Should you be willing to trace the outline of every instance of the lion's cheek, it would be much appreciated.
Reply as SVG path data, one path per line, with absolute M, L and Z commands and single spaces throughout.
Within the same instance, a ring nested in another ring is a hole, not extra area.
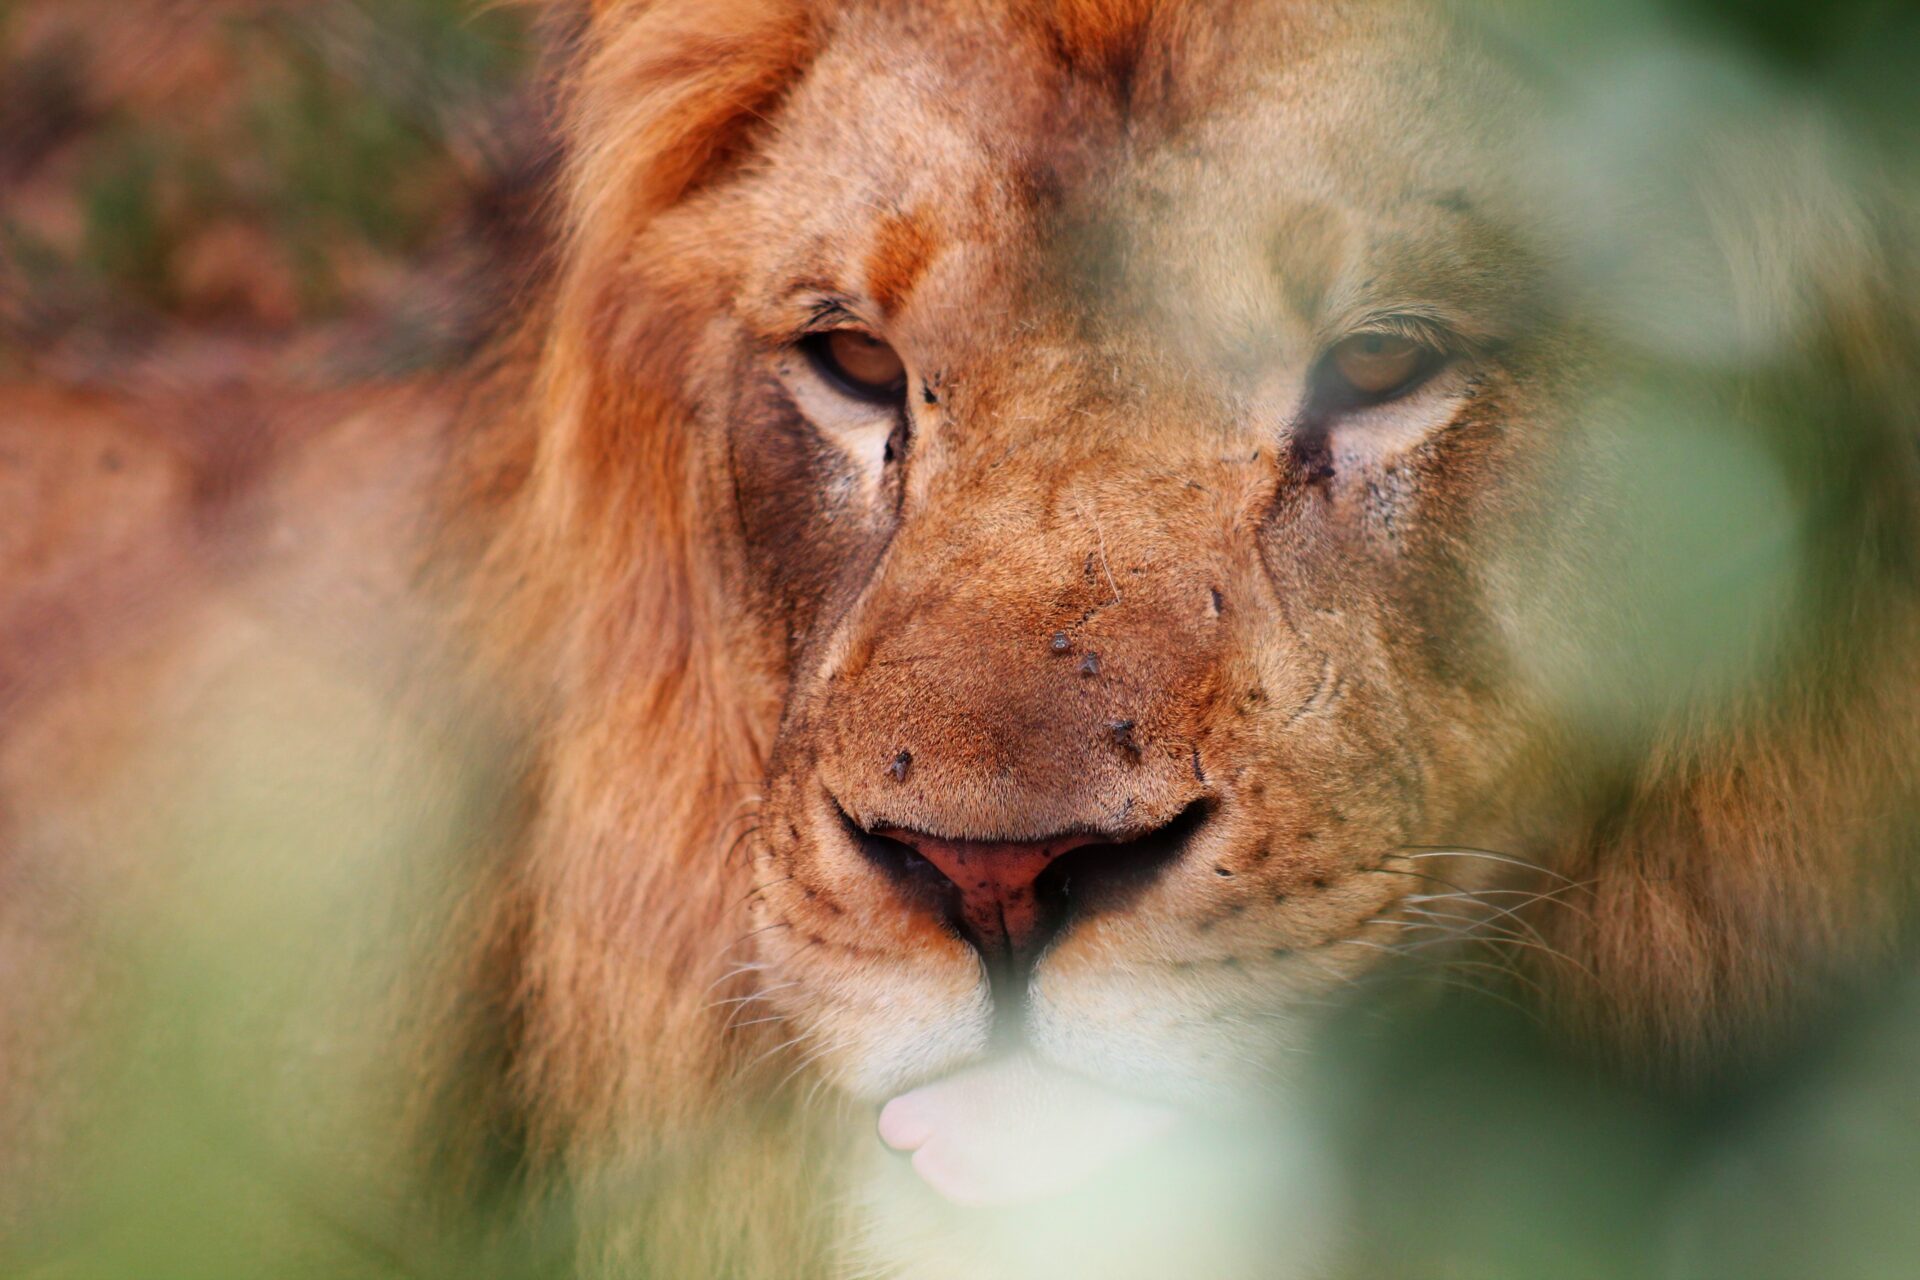
M 1269 1050 L 1289 1030 L 1289 1021 L 1276 1017 L 1265 1001 L 1246 1000 L 1185 976 L 1141 971 L 1044 974 L 1031 992 L 1025 1030 L 1026 1040 L 1041 1056 L 1132 1091 L 1206 1108 L 1231 1103 L 1270 1079 L 1277 1055 Z
M 915 1083 L 953 1070 L 985 1053 L 991 1030 L 992 1008 L 977 962 L 956 946 L 931 954 L 882 958 L 833 953 L 811 946 L 769 974 L 778 1007 L 794 1029 L 786 1034 L 801 1037 L 799 1048 L 835 1086 L 858 1100 L 878 1103 Z

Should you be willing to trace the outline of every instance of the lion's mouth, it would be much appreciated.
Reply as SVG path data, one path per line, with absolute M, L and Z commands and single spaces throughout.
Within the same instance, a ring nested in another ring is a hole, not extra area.
M 1182 1114 L 1165 1104 L 1132 1097 L 1043 1062 L 1021 1050 L 968 1068 L 893 1098 L 880 1112 L 879 1135 L 888 1146 L 910 1155 L 913 1169 L 928 1186 L 957 1206 L 990 1207 L 1025 1203 L 1066 1193 L 1177 1128 Z
M 849 848 L 859 851 L 867 866 L 878 870 L 900 902 L 966 940 L 979 955 L 992 991 L 999 1037 L 1016 1037 L 1035 969 L 1051 946 L 1078 921 L 1095 915 L 1123 913 L 1186 852 L 1217 806 L 1204 798 L 1185 804 L 1170 820 L 1145 829 L 1065 830 L 1037 839 L 951 839 L 912 830 L 894 821 L 857 822 L 830 792 L 823 798 Z

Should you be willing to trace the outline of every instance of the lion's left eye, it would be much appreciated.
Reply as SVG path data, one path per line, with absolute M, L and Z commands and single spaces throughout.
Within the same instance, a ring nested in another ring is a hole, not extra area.
M 891 346 L 873 335 L 857 329 L 839 329 L 810 335 L 802 341 L 801 347 L 815 368 L 836 389 L 854 398 L 877 404 L 898 404 L 904 397 L 907 377 L 904 362 Z
M 1330 390 L 1346 393 L 1347 397 L 1369 402 L 1389 398 L 1395 393 L 1409 389 L 1422 374 L 1431 370 L 1437 352 L 1404 336 L 1388 333 L 1370 332 L 1353 335 L 1336 344 L 1327 354 L 1323 368 L 1335 385 Z

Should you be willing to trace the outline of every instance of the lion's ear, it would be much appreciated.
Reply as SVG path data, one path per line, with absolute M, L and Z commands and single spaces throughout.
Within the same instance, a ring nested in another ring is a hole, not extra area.
M 595 19 L 574 105 L 573 213 L 576 226 L 632 225 L 680 199 L 714 164 L 735 150 L 744 132 L 810 63 L 816 48 L 810 5 L 801 0 L 591 0 Z
M 662 403 L 693 328 L 683 317 L 714 278 L 677 254 L 649 254 L 641 247 L 658 217 L 735 165 L 778 109 L 778 100 L 807 72 L 818 52 L 817 0 L 593 0 L 598 14 L 577 33 L 563 135 L 566 140 L 561 268 L 554 285 L 541 375 L 550 404 L 542 454 L 571 461 L 541 468 L 554 486 L 591 482 L 596 465 L 610 455 L 636 458 L 634 441 L 664 421 Z M 553 511 L 578 513 L 581 504 L 556 489 Z M 674 434 L 662 427 L 647 437 L 663 446 Z

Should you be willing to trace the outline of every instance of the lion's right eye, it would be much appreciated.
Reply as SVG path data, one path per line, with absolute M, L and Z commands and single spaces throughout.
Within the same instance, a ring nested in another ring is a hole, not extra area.
M 871 334 L 856 329 L 838 329 L 807 336 L 800 345 L 817 371 L 838 390 L 854 398 L 877 404 L 898 404 L 904 399 L 907 377 L 904 362 L 890 346 Z
M 1411 392 L 1447 361 L 1442 349 L 1396 333 L 1368 331 L 1348 336 L 1325 353 L 1315 378 L 1316 399 L 1326 408 L 1338 410 L 1381 404 Z

